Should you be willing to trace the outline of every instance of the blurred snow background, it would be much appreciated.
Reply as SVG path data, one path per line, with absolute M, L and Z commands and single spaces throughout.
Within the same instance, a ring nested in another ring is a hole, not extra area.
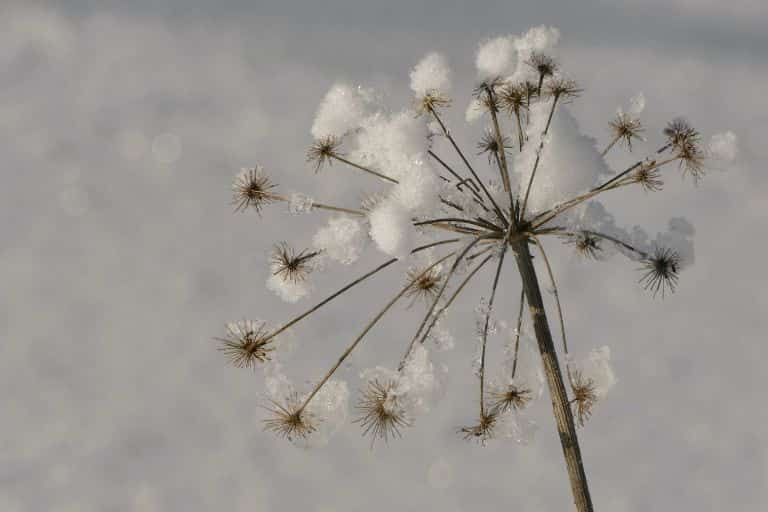
M 270 245 L 282 238 L 306 247 L 325 216 L 286 217 L 287 206 L 274 205 L 262 215 L 231 213 L 229 185 L 238 168 L 261 162 L 284 189 L 302 190 L 329 202 L 347 203 L 370 183 L 336 165 L 316 176 L 303 160 L 317 104 L 337 78 L 387 91 L 393 108 L 410 101 L 409 70 L 427 51 L 440 51 L 452 63 L 455 104 L 447 119 L 470 150 L 482 131 L 464 123 L 464 108 L 475 79 L 474 58 L 479 40 L 546 22 L 561 29 L 560 60 L 587 91 L 572 108 L 587 133 L 607 141 L 607 120 L 639 90 L 648 102 L 642 117 L 650 133 L 681 113 L 705 134 L 731 129 L 740 137 L 738 162 L 728 173 L 710 172 L 699 187 L 670 178 L 661 194 L 619 193 L 605 200 L 622 224 L 640 223 L 651 233 L 665 229 L 667 218 L 683 215 L 695 223 L 696 263 L 682 274 L 679 292 L 663 301 L 653 300 L 636 285 L 637 271 L 622 258 L 587 264 L 552 246 L 573 351 L 577 357 L 608 344 L 618 381 L 580 436 L 597 510 L 618 511 L 673 510 L 758 510 L 768 505 L 768 415 L 762 407 L 766 360 L 765 221 L 768 209 L 764 135 L 768 119 L 768 38 L 763 30 L 768 14 L 754 1 L 731 2 L 726 13 L 713 2 L 541 2 L 529 8 L 488 0 L 465 7 L 431 0 L 367 4 L 344 0 L 258 4 L 242 0 L 101 2 L 65 0 L 54 2 L 5 1 L 0 9 L 0 280 L 0 404 L 0 511 L 304 510 L 322 512 L 437 509 L 452 512 L 513 506 L 521 510 L 560 510 L 570 499 L 559 446 L 545 399 L 533 414 L 540 428 L 529 446 L 505 443 L 485 448 L 463 442 L 454 432 L 474 412 L 476 388 L 472 375 L 474 299 L 454 307 L 455 351 L 436 357 L 450 368 L 444 398 L 400 440 L 372 452 L 356 426 L 343 427 L 327 447 L 306 452 L 261 431 L 257 395 L 265 390 L 260 374 L 228 367 L 210 340 L 231 320 L 250 316 L 280 322 L 296 310 L 265 289 Z M 324 373 L 375 308 L 385 304 L 394 279 L 380 278 L 298 327 L 286 371 L 299 383 Z M 415 310 L 376 329 L 342 373 L 352 383 L 362 367 L 394 364 L 416 322 Z M 380 254 L 326 273 L 315 283 L 320 292 L 374 264 Z M 497 311 L 516 311 L 516 290 L 499 299 Z M 492 339 L 499 361 L 503 339 Z M 504 275 L 513 291 L 517 284 L 512 273 Z

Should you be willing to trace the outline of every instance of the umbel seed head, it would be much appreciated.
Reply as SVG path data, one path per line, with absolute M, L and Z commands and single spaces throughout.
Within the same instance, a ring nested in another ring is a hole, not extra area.
M 304 281 L 309 275 L 313 269 L 311 262 L 312 259 L 320 253 L 316 251 L 303 250 L 298 253 L 285 242 L 282 242 L 274 246 L 271 258 L 271 266 L 273 275 L 279 276 L 284 280 L 295 284 Z
M 543 77 L 552 76 L 557 68 L 556 61 L 551 57 L 545 54 L 538 52 L 533 52 L 527 62 L 528 65 L 536 70 L 542 78 Z
M 292 393 L 281 402 L 276 400 L 270 401 L 270 405 L 265 407 L 274 417 L 262 421 L 265 429 L 291 441 L 295 439 L 303 439 L 316 431 L 316 419 L 312 414 L 301 408 L 301 401 L 299 396 L 296 392 Z
M 580 372 L 574 371 L 572 375 L 571 384 L 574 397 L 571 401 L 578 424 L 583 427 L 586 422 L 592 414 L 592 409 L 597 401 L 597 396 L 594 383 L 592 379 L 585 378 Z
M 449 107 L 451 104 L 451 100 L 448 95 L 438 90 L 429 90 L 423 97 L 416 99 L 416 109 L 417 115 L 421 115 L 427 113 Z
M 490 131 L 486 131 L 477 145 L 478 150 L 478 154 L 486 154 L 490 164 L 499 152 L 499 147 L 498 140 L 495 134 Z M 512 147 L 508 137 L 504 136 L 502 139 L 503 150 L 506 151 Z
M 215 338 L 222 344 L 219 348 L 230 360 L 233 365 L 238 368 L 255 368 L 258 363 L 263 363 L 270 359 L 269 353 L 275 349 L 269 346 L 271 339 L 265 327 L 265 323 L 246 320 L 228 324 L 225 338 Z
M 644 129 L 640 120 L 624 112 L 619 112 L 614 120 L 610 121 L 609 125 L 614 136 L 627 145 L 629 151 L 632 151 L 632 143 L 634 139 L 643 140 L 642 134 Z
M 463 439 L 467 441 L 476 441 L 483 445 L 495 437 L 495 429 L 498 417 L 497 412 L 493 411 L 484 411 L 481 415 L 477 424 L 475 425 L 460 428 L 459 433 L 463 434 Z
M 339 149 L 342 143 L 340 138 L 332 135 L 328 135 L 317 140 L 308 148 L 306 155 L 306 161 L 315 163 L 315 172 L 318 172 L 322 166 L 326 164 L 331 165 L 334 157 L 341 156 Z
M 270 190 L 276 187 L 265 174 L 261 166 L 257 166 L 253 168 L 243 169 L 241 173 L 236 177 L 233 183 L 233 197 L 232 202 L 235 206 L 235 211 L 243 211 L 250 207 L 260 213 L 263 206 L 274 201 L 274 198 Z
M 639 281 L 645 289 L 652 291 L 655 297 L 660 291 L 663 298 L 667 290 L 674 292 L 677 284 L 681 258 L 677 252 L 668 248 L 661 248 L 657 247 L 654 251 L 653 255 L 644 260 L 641 268 L 644 272 Z
M 438 295 L 441 284 L 443 280 L 443 274 L 437 266 L 424 271 L 423 269 L 415 268 L 409 269 L 407 273 L 407 282 L 410 282 L 411 284 L 406 292 L 406 296 L 414 300 L 422 299 L 428 302 L 432 300 Z
M 356 408 L 362 415 L 354 421 L 362 426 L 364 436 L 370 435 L 372 447 L 377 439 L 382 439 L 386 443 L 391 437 L 401 437 L 401 429 L 411 426 L 411 421 L 399 403 L 397 398 L 393 393 L 397 383 L 393 380 L 372 380 L 361 393 L 361 397 Z
M 488 393 L 489 403 L 490 410 L 497 414 L 505 413 L 513 410 L 518 411 L 526 407 L 531 399 L 531 390 L 511 384 L 500 390 L 493 390 Z
M 582 257 L 590 259 L 599 259 L 602 251 L 599 238 L 588 232 L 583 231 L 566 236 L 565 243 L 573 246 L 577 254 Z
M 659 169 L 649 165 L 642 165 L 634 174 L 634 180 L 641 185 L 646 192 L 660 191 L 663 187 L 663 181 L 661 178 L 661 173 Z

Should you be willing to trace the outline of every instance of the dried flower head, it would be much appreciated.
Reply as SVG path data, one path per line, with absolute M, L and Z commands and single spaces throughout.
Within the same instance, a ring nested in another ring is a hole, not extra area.
M 694 139 L 682 144 L 678 150 L 678 156 L 680 159 L 680 166 L 683 171 L 683 175 L 689 174 L 693 177 L 694 182 L 698 182 L 704 175 L 704 165 L 705 155 L 701 148 Z
M 371 441 L 372 447 L 377 439 L 382 439 L 386 443 L 393 437 L 400 437 L 402 428 L 409 427 L 412 423 L 405 411 L 398 402 L 397 397 L 393 395 L 393 391 L 397 384 L 394 380 L 386 380 L 382 382 L 377 379 L 369 382 L 365 390 L 361 392 L 361 397 L 356 408 L 362 415 L 353 422 L 359 423 L 363 429 L 363 436 L 371 434 Z
M 315 162 L 315 172 L 318 172 L 323 165 L 327 164 L 331 165 L 334 157 L 342 155 L 338 150 L 342 143 L 341 139 L 333 135 L 329 135 L 315 141 L 306 152 L 306 162 Z
M 500 88 L 497 94 L 500 107 L 505 109 L 511 115 L 519 112 L 528 107 L 529 97 L 525 84 L 507 84 Z
M 271 266 L 273 275 L 278 275 L 284 280 L 293 283 L 303 282 L 314 269 L 310 261 L 320 253 L 316 251 L 303 250 L 298 253 L 285 242 L 282 242 L 274 246 L 271 258 Z
M 547 95 L 563 100 L 566 100 L 578 97 L 582 90 L 578 85 L 576 81 L 562 77 L 554 77 L 548 81 L 546 85 L 546 91 Z
M 531 400 L 531 389 L 523 388 L 514 384 L 510 384 L 500 389 L 496 389 L 488 391 L 489 409 L 496 414 L 502 414 L 513 410 L 518 411 L 526 407 Z
M 316 418 L 309 412 L 305 409 L 301 408 L 302 402 L 298 394 L 294 392 L 288 395 L 282 402 L 274 400 L 269 402 L 270 405 L 265 407 L 274 417 L 263 420 L 264 430 L 270 431 L 278 435 L 291 441 L 295 439 L 304 439 L 312 433 L 316 431 Z
M 491 131 L 486 131 L 477 145 L 478 151 L 478 155 L 486 153 L 490 164 L 498 154 L 499 148 L 498 140 L 495 134 Z M 511 148 L 510 139 L 503 135 L 502 140 L 503 149 L 506 153 Z
M 233 192 L 232 204 L 235 205 L 235 211 L 243 211 L 249 207 L 251 207 L 260 213 L 263 206 L 275 200 L 270 190 L 276 187 L 264 173 L 262 167 L 257 166 L 253 168 L 243 169 L 235 179 L 232 186 Z
M 600 245 L 600 239 L 589 232 L 581 231 L 580 232 L 569 234 L 565 237 L 565 243 L 573 246 L 577 254 L 585 258 L 595 259 L 599 259 L 601 254 L 602 248 Z
M 632 175 L 635 182 L 640 184 L 646 192 L 660 191 L 663 187 L 663 181 L 661 178 L 661 173 L 659 169 L 654 167 L 651 165 L 643 165 Z
M 219 348 L 230 360 L 233 365 L 238 368 L 255 368 L 258 363 L 263 363 L 269 359 L 269 353 L 275 348 L 268 346 L 271 340 L 264 322 L 257 322 L 249 320 L 244 320 L 228 324 L 225 338 L 214 338 L 223 344 Z
M 412 303 L 417 300 L 422 299 L 429 303 L 438 295 L 443 278 L 443 274 L 439 265 L 428 269 L 426 271 L 422 268 L 411 267 L 407 272 L 407 282 L 411 283 L 406 293 L 406 297 L 413 298 Z
M 643 140 L 642 134 L 644 129 L 639 119 L 625 112 L 618 112 L 616 118 L 608 123 L 615 138 L 625 143 L 630 151 L 632 150 L 632 142 L 634 139 Z
M 700 135 L 684 118 L 675 118 L 667 125 L 663 131 L 664 135 L 667 137 L 669 144 L 679 150 L 685 145 L 689 143 L 697 144 L 700 139 Z
M 452 102 L 448 95 L 438 90 L 430 90 L 425 94 L 416 100 L 416 109 L 417 115 L 421 115 L 427 113 L 449 107 Z
M 475 440 L 476 441 L 483 445 L 495 437 L 495 430 L 498 414 L 494 411 L 486 411 L 481 414 L 478 424 L 461 428 L 457 431 L 463 435 L 463 439 L 469 441 Z
M 552 76 L 557 69 L 557 63 L 553 58 L 545 54 L 538 52 L 533 52 L 526 63 L 538 72 L 540 77 Z
M 592 414 L 592 409 L 598 398 L 595 389 L 594 381 L 585 377 L 578 371 L 573 371 L 572 374 L 571 384 L 574 397 L 571 401 L 574 411 L 577 423 L 582 427 Z
M 662 248 L 656 247 L 653 255 L 644 260 L 641 269 L 645 271 L 639 281 L 645 289 L 653 291 L 655 297 L 660 291 L 663 298 L 667 290 L 674 292 L 676 287 L 681 259 L 677 252 L 668 248 Z

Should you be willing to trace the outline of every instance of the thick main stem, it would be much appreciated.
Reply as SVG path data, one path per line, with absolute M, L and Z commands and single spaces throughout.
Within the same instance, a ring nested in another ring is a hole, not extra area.
M 519 240 L 512 243 L 526 298 L 531 312 L 531 316 L 551 397 L 554 415 L 564 455 L 577 512 L 594 512 L 591 500 L 572 413 L 547 318 L 535 269 L 529 249 L 527 240 Z

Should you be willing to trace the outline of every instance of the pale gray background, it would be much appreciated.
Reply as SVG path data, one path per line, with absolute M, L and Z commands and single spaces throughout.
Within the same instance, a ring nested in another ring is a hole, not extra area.
M 632 95 L 643 90 L 649 103 L 644 118 L 653 133 L 674 115 L 685 114 L 706 134 L 732 128 L 740 138 L 741 156 L 729 172 L 712 171 L 697 189 L 674 176 L 660 194 L 620 193 L 610 203 L 620 222 L 663 230 L 667 217 L 685 214 L 696 226 L 697 263 L 682 275 L 680 292 L 664 301 L 651 299 L 637 287 L 635 265 L 619 259 L 586 265 L 550 243 L 575 352 L 606 344 L 612 347 L 619 382 L 580 435 L 597 511 L 706 510 L 756 511 L 768 508 L 768 414 L 765 407 L 766 345 L 765 218 L 768 213 L 767 148 L 768 10 L 762 0 L 480 1 L 395 0 L 371 2 L 357 0 L 264 2 L 259 0 L 5 1 L 0 9 L 0 325 L 0 511 L 375 511 L 568 510 L 569 494 L 560 451 L 545 399 L 534 412 L 541 429 L 531 447 L 499 442 L 484 449 L 461 442 L 453 432 L 474 411 L 475 381 L 470 375 L 472 313 L 479 287 L 456 310 L 458 350 L 440 357 L 452 370 L 446 398 L 400 441 L 372 452 L 354 425 L 343 430 L 326 449 L 305 452 L 260 431 L 258 397 L 263 388 L 261 374 L 228 368 L 210 340 L 227 320 L 254 316 L 280 322 L 302 306 L 288 307 L 263 288 L 266 254 L 273 240 L 286 238 L 301 245 L 325 216 L 286 219 L 278 206 L 263 215 L 234 215 L 228 202 L 231 176 L 242 166 L 262 162 L 282 186 L 302 188 L 331 201 L 354 204 L 338 185 L 367 183 L 335 167 L 315 177 L 302 161 L 316 104 L 336 77 L 385 88 L 395 109 L 408 99 L 407 71 L 426 51 L 439 50 L 449 57 L 457 76 L 458 107 L 448 118 L 469 145 L 478 134 L 463 127 L 461 113 L 474 78 L 473 57 L 479 39 L 546 23 L 562 29 L 562 61 L 587 90 L 574 108 L 585 128 L 605 142 L 607 118 Z M 394 283 L 381 278 L 298 328 L 290 374 L 300 382 L 321 375 Z M 343 372 L 355 389 L 358 369 L 375 363 L 393 364 L 415 320 L 414 311 L 376 331 Z M 510 271 L 500 309 L 511 318 L 518 284 Z M 335 268 L 319 278 L 319 292 L 329 290 L 343 275 Z M 382 259 L 373 251 L 346 273 L 359 272 Z

